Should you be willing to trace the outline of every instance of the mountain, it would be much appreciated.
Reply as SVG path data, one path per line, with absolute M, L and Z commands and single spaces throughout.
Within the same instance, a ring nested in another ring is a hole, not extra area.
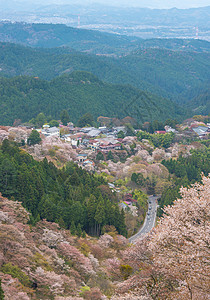
M 36 24 L 0 22 L 0 41 L 5 42 L 9 42 L 22 44 L 26 46 L 51 48 L 56 47 L 67 46 L 76 50 L 89 53 L 109 55 L 124 55 L 140 48 L 144 49 L 147 48 L 160 48 L 174 50 L 206 52 L 210 52 L 209 42 L 201 40 L 193 39 L 157 39 L 153 38 L 144 40 L 138 37 L 114 34 L 93 30 L 89 30 L 70 27 L 62 24 Z
M 96 30 L 124 35 L 137 36 L 143 38 L 195 38 L 197 34 L 202 39 L 209 40 L 209 29 L 210 25 L 209 20 L 210 6 L 185 9 L 179 9 L 175 8 L 167 9 L 153 9 L 147 8 L 148 4 L 143 7 L 129 7 L 117 6 L 119 7 L 109 6 L 108 3 L 102 5 L 94 3 L 87 5 L 84 1 L 83 4 L 73 3 L 70 4 L 56 3 L 48 5 L 33 4 L 33 8 L 28 1 L 24 6 L 19 3 L 13 4 L 0 5 L 0 11 L 2 20 L 9 20 L 13 22 L 21 21 L 29 23 L 43 23 L 56 24 L 61 23 L 70 26 Z M 80 21 L 77 19 L 80 15 Z M 4 9 L 7 5 L 8 9 Z M 17 7 L 16 11 L 13 7 Z
M 70 73 L 75 70 L 87 71 L 92 73 L 100 79 L 107 82 L 117 84 L 128 84 L 140 89 L 169 98 L 180 103 L 189 101 L 199 94 L 197 93 L 203 90 L 208 84 L 209 79 L 210 57 L 210 53 L 199 53 L 191 51 L 175 51 L 164 49 L 148 48 L 150 49 L 141 49 L 134 51 L 128 55 L 116 57 L 106 57 L 81 53 L 66 47 L 46 49 L 38 48 L 32 48 L 6 43 L 0 43 L 0 72 L 1 76 L 11 76 L 24 75 L 37 76 L 43 79 L 50 80 L 64 73 Z M 147 43 L 154 43 L 153 40 Z
M 114 54 L 127 53 L 136 48 L 141 39 L 107 33 L 102 33 L 98 31 L 80 29 L 66 26 L 62 24 L 33 24 L 19 23 L 1 22 L 0 31 L 0 41 L 18 43 L 28 46 L 35 47 L 43 47 L 48 48 L 66 46 L 76 49 L 76 50 L 94 53 L 107 54 Z
M 40 111 L 56 119 L 60 119 L 60 112 L 64 109 L 68 110 L 71 119 L 74 123 L 85 113 L 89 112 L 96 118 L 101 115 L 111 117 L 123 118 L 127 116 L 131 116 L 141 123 L 153 120 L 164 120 L 170 118 L 175 118 L 179 119 L 184 117 L 186 112 L 169 100 L 139 90 L 130 86 L 122 85 L 114 85 L 102 82 L 96 77 L 90 73 L 77 71 L 70 74 L 57 77 L 49 82 L 36 77 L 32 77 L 22 76 L 10 78 L 0 78 L 0 96 L 1 110 L 0 117 L 2 125 L 13 124 L 15 119 L 20 119 L 25 122 L 36 116 Z

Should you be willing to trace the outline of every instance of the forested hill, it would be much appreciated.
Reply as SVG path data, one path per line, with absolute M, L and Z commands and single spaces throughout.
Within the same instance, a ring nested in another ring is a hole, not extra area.
M 75 28 L 60 24 L 33 24 L 19 23 L 1 22 L 0 31 L 0 41 L 7 42 L 17 43 L 33 47 L 42 47 L 46 48 L 66 46 L 73 48 L 80 51 L 87 51 L 93 53 L 103 53 L 118 54 L 127 53 L 137 47 L 141 39 L 125 36 L 106 33 L 102 33 L 98 31 L 88 30 Z
M 183 39 L 147 39 L 145 40 L 137 37 L 114 34 L 92 30 L 88 30 L 70 27 L 62 24 L 36 24 L 0 22 L 0 41 L 5 42 L 19 43 L 20 44 L 33 47 L 41 47 L 48 48 L 66 46 L 73 48 L 79 51 L 85 51 L 89 53 L 112 54 L 118 55 L 121 54 L 127 54 L 138 48 L 158 48 L 175 50 L 205 52 L 209 52 L 209 42 L 203 40 Z
M 17 145 L 5 139 L 0 148 L 0 168 L 1 172 L 0 181 L 0 187 L 2 195 L 17 201 L 21 201 L 24 207 L 32 214 L 31 219 L 32 223 L 41 219 L 46 219 L 51 222 L 57 222 L 63 227 L 69 228 L 73 225 L 79 227 L 89 233 L 100 234 L 100 229 L 104 225 L 114 225 L 120 233 L 126 235 L 126 229 L 124 221 L 124 214 L 120 213 L 115 196 L 112 194 L 103 178 L 98 176 L 97 177 L 80 168 L 71 161 L 63 169 L 59 169 L 54 166 L 52 162 L 48 162 L 46 158 L 40 162 L 35 161 L 32 157 L 24 151 L 18 148 Z M 94 231 L 97 226 L 98 228 L 97 232 Z
M 158 49 L 137 50 L 128 55 L 116 58 L 106 57 L 102 57 L 80 53 L 65 47 L 49 49 L 27 48 L 23 46 L 6 43 L 0 43 L 0 74 L 3 76 L 27 75 L 36 76 L 49 80 L 64 73 L 70 73 L 75 70 L 84 70 L 92 73 L 100 79 L 110 83 L 129 84 L 143 90 L 169 98 L 174 101 L 181 102 L 185 102 L 190 100 L 197 96 L 199 92 L 204 90 L 208 84 L 210 63 L 210 53 L 199 53 Z
M 200 114 L 205 114 L 210 112 L 210 90 L 209 85 L 207 88 L 199 92 L 199 94 L 195 97 L 188 103 L 186 103 L 186 108 L 190 106 L 195 115 Z
M 128 116 L 135 118 L 139 122 L 158 120 L 162 121 L 169 118 L 175 118 L 179 119 L 185 117 L 185 111 L 169 100 L 150 94 L 144 92 L 130 86 L 120 85 L 114 85 L 102 82 L 96 77 L 90 73 L 77 71 L 70 74 L 61 76 L 56 78 L 51 81 L 47 81 L 34 77 L 21 76 L 10 78 L 0 78 L 0 113 L 1 125 L 12 125 L 15 119 L 20 119 L 24 122 L 29 120 L 37 115 L 37 113 L 42 112 L 56 119 L 60 119 L 60 113 L 63 109 L 67 110 L 72 121 L 75 122 L 85 113 L 89 112 L 96 118 L 101 115 L 122 118 Z

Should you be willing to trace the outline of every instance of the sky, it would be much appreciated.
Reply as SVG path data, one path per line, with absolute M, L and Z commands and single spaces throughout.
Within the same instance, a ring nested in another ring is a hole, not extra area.
M 175 7 L 180 8 L 188 8 L 195 7 L 210 6 L 210 0 L 35 0 L 37 1 L 31 0 L 0 0 L 2 4 L 5 2 L 5 4 L 11 1 L 11 2 L 20 3 L 35 4 L 46 5 L 51 3 L 56 4 L 91 4 L 98 3 L 106 5 L 123 6 L 141 7 L 158 8 L 171 8 Z

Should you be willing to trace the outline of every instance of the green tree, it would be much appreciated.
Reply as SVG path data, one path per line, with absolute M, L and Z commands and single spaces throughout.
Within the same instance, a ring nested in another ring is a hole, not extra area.
M 4 292 L 1 285 L 1 278 L 0 280 L 0 300 L 4 300 Z
M 80 222 L 77 227 L 77 236 L 80 237 L 81 237 L 82 234 L 82 230 Z
M 100 151 L 99 151 L 96 156 L 96 160 L 104 160 L 104 156 L 102 152 Z
M 96 210 L 95 216 L 94 218 L 97 224 L 96 234 L 99 235 L 100 235 L 101 226 L 105 220 L 105 216 L 104 201 L 101 195 L 100 195 L 98 200 L 98 204 Z
M 109 151 L 107 155 L 107 160 L 113 160 L 113 156 L 111 151 Z
M 28 139 L 27 138 L 27 143 L 28 145 L 32 145 L 39 144 L 41 142 L 41 138 L 40 135 L 37 130 L 32 130 L 32 131 Z
M 89 126 L 93 126 L 94 120 L 93 121 L 93 116 L 89 113 L 84 114 L 79 120 L 78 123 L 79 128 L 80 127 Z
M 63 110 L 60 115 L 60 118 L 64 126 L 65 124 L 65 127 L 70 120 L 70 118 L 67 110 Z
M 49 126 L 52 127 L 58 127 L 59 126 L 59 122 L 56 120 L 52 120 L 49 122 Z
M 120 138 L 124 139 L 125 137 L 125 133 L 121 130 L 117 133 L 117 137 Z
M 71 222 L 70 231 L 72 235 L 75 235 L 77 231 L 76 228 L 74 221 Z
M 135 136 L 135 131 L 131 124 L 129 123 L 127 124 L 125 124 L 126 130 L 126 135 L 129 136 Z

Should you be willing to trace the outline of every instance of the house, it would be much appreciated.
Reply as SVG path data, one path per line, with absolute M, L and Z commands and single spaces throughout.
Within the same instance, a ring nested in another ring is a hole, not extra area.
M 173 132 L 175 132 L 175 129 L 167 125 L 164 127 L 166 132 L 168 133 Z
M 84 162 L 87 158 L 87 154 L 83 153 L 81 153 L 77 155 L 77 160 L 80 162 Z
M 123 201 L 129 205 L 134 204 L 132 203 L 137 203 L 137 200 L 132 198 L 132 194 L 128 193 L 129 194 L 124 195 Z
M 60 132 L 59 128 L 55 127 L 50 127 L 52 128 L 46 128 L 41 131 L 41 133 L 47 137 L 55 136 L 55 137 L 57 136 L 58 137 L 60 136 Z
M 91 130 L 87 133 L 87 136 L 91 137 L 95 137 L 99 135 L 100 135 L 101 131 L 99 129 L 95 129 L 95 128 Z
M 196 127 L 192 127 L 191 129 L 201 138 L 205 136 L 207 133 L 208 135 L 208 127 L 204 126 L 198 126 Z
M 86 159 L 88 160 L 86 160 L 83 162 L 83 166 L 86 170 L 90 171 L 94 171 L 95 163 L 93 161 Z
M 111 144 L 111 143 L 107 145 L 101 145 L 100 144 L 99 149 L 106 152 L 107 151 L 116 150 L 120 150 L 121 148 L 121 144 L 117 143 L 119 144 Z
M 93 127 L 84 127 L 83 129 L 82 127 L 80 131 L 84 133 L 88 133 L 92 130 L 95 130 L 97 128 Z
M 98 150 L 99 146 L 99 142 L 95 140 L 89 140 L 89 147 L 93 150 L 95 151 Z
M 66 142 L 71 142 L 72 138 L 71 140 L 71 134 L 66 134 L 64 135 L 60 138 Z

